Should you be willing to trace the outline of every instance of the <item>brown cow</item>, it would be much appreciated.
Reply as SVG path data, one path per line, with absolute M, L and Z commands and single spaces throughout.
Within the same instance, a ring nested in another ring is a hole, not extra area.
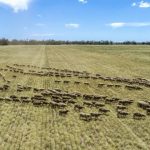
M 96 108 L 103 107 L 106 105 L 103 103 L 94 103 L 94 105 Z
M 147 108 L 147 115 L 150 115 L 150 108 Z
M 91 119 L 92 119 L 90 114 L 82 113 L 80 113 L 80 119 L 86 121 L 91 121 Z
M 99 112 L 100 112 L 104 114 L 108 114 L 106 113 L 110 112 L 110 110 L 105 108 L 99 108 Z
M 58 114 L 63 116 L 68 114 L 69 110 L 61 110 L 58 112 L 60 113 Z
M 33 105 L 36 106 L 42 106 L 43 105 L 43 101 L 39 100 L 36 100 L 32 101 Z
M 124 100 L 120 100 L 118 101 L 119 105 L 129 105 L 133 103 L 133 100 L 130 100 L 126 99 Z
M 141 113 L 138 112 L 133 114 L 133 119 L 137 119 L 137 120 L 141 119 L 145 119 L 146 115 L 145 115 Z
M 90 83 L 86 82 L 85 81 L 84 85 L 90 85 Z
M 70 83 L 70 81 L 63 81 L 64 84 L 66 84 Z
M 74 84 L 80 84 L 82 82 L 78 81 L 75 81 Z
M 74 107 L 74 110 L 79 111 L 83 109 L 84 107 L 78 104 L 77 103 Z
M 60 83 L 62 81 L 58 80 L 53 81 L 56 83 Z
M 93 112 L 91 113 L 90 114 L 92 118 L 92 119 L 96 120 L 100 118 L 98 117 L 102 115 L 102 113 Z
M 127 107 L 123 105 L 117 105 L 116 109 L 119 110 L 123 110 L 127 109 Z
M 117 117 L 120 118 L 125 118 L 128 114 L 129 116 L 129 113 L 125 111 L 118 110 L 117 113 Z
M 83 105 L 85 105 L 89 107 L 92 107 L 93 106 L 92 102 L 83 102 Z
M 148 108 L 150 108 L 150 104 L 147 102 L 143 101 L 139 101 L 137 105 L 139 105 L 137 106 L 145 110 Z

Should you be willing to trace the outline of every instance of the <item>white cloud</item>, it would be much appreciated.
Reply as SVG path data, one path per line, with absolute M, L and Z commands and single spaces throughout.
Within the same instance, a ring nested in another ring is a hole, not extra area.
M 107 24 L 110 26 L 115 28 L 122 27 L 126 24 L 122 22 L 115 22 L 113 23 Z
M 0 0 L 0 3 L 7 5 L 12 8 L 13 8 L 14 12 L 17 12 L 21 10 L 27 10 L 28 8 L 29 2 L 32 0 Z
M 140 3 L 135 3 L 135 1 L 132 5 L 133 7 L 138 6 L 140 8 L 150 8 L 150 2 L 146 2 L 142 0 L 143 1 L 138 2 Z
M 148 2 L 141 1 L 139 5 L 140 8 L 149 8 L 150 7 L 150 3 Z
M 81 3 L 86 4 L 88 1 L 89 0 L 77 0 Z
M 80 25 L 75 23 L 71 23 L 69 24 L 65 24 L 65 27 L 71 29 L 76 29 L 80 27 Z
M 150 26 L 150 22 L 133 22 L 129 23 L 121 22 L 113 22 L 115 23 L 106 24 L 114 28 L 127 27 L 145 27 Z
M 133 7 L 138 5 L 136 4 L 138 3 L 133 2 L 135 3 L 132 3 L 132 5 Z

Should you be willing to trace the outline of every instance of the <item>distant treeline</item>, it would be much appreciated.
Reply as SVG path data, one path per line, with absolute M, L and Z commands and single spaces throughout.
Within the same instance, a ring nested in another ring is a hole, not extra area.
M 0 40 L 0 45 L 71 45 L 75 44 L 82 45 L 150 45 L 150 42 L 144 42 L 128 41 L 120 42 L 106 41 L 100 40 L 102 41 L 70 41 L 54 40 L 19 40 L 13 39 L 15 40 L 10 40 L 3 38 L 1 39 Z

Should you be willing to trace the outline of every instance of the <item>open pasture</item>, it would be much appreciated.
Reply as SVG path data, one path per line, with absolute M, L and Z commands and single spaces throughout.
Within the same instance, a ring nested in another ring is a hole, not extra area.
M 78 46 L 80 45 L 68 46 L 64 45 L 62 46 L 12 46 L 0 47 L 0 136 L 0 149 L 41 150 L 113 150 L 150 150 L 150 59 L 150 46 Z

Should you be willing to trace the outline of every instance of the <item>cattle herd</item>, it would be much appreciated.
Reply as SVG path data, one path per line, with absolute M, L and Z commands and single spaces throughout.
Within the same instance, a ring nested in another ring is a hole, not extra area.
M 29 103 L 36 107 L 48 107 L 57 111 L 60 116 L 68 116 L 70 111 L 75 111 L 73 112 L 78 113 L 79 119 L 86 121 L 101 120 L 104 116 L 108 116 L 113 112 L 108 108 L 112 105 L 115 109 L 116 115 L 119 118 L 126 118 L 131 115 L 133 119 L 139 120 L 144 119 L 150 116 L 150 100 L 145 100 L 137 102 L 131 99 L 123 99 L 115 97 L 110 97 L 107 95 L 97 95 L 87 94 L 75 91 L 73 92 L 66 91 L 59 88 L 49 89 L 31 87 L 33 86 L 22 85 L 18 83 L 16 86 L 16 93 L 18 94 L 11 95 L 7 97 L 0 97 L 0 101 L 11 102 L 18 102 L 24 104 L 28 104 Z M 150 81 L 146 79 L 140 78 L 133 79 L 129 79 L 117 77 L 105 77 L 99 74 L 93 74 L 86 71 L 75 71 L 67 69 L 60 69 L 45 67 L 39 67 L 32 65 L 24 65 L 14 64 L 12 65 L 8 65 L 3 68 L 0 68 L 0 79 L 3 80 L 2 85 L 0 85 L 0 93 L 7 92 L 11 89 L 11 80 L 7 80 L 4 74 L 11 72 L 13 73 L 12 78 L 16 79 L 20 74 L 24 75 L 53 78 L 54 76 L 54 84 L 60 85 L 60 83 L 65 84 L 73 84 L 78 86 L 83 85 L 88 86 L 92 86 L 91 81 L 95 80 L 97 84 L 96 83 L 96 88 L 105 88 L 103 87 L 112 88 L 124 88 L 128 90 L 144 90 L 144 88 L 150 88 Z M 137 112 L 130 114 L 129 109 L 131 105 L 135 104 L 135 102 L 137 107 L 143 109 L 146 113 Z M 25 92 L 24 91 L 33 93 L 33 96 L 19 96 L 21 92 Z M 113 84 L 103 83 L 99 83 L 99 81 L 109 81 Z M 85 109 L 91 109 L 90 113 L 86 113 Z M 72 78 L 76 80 L 69 80 Z M 86 83 L 84 80 L 81 79 L 86 79 Z

